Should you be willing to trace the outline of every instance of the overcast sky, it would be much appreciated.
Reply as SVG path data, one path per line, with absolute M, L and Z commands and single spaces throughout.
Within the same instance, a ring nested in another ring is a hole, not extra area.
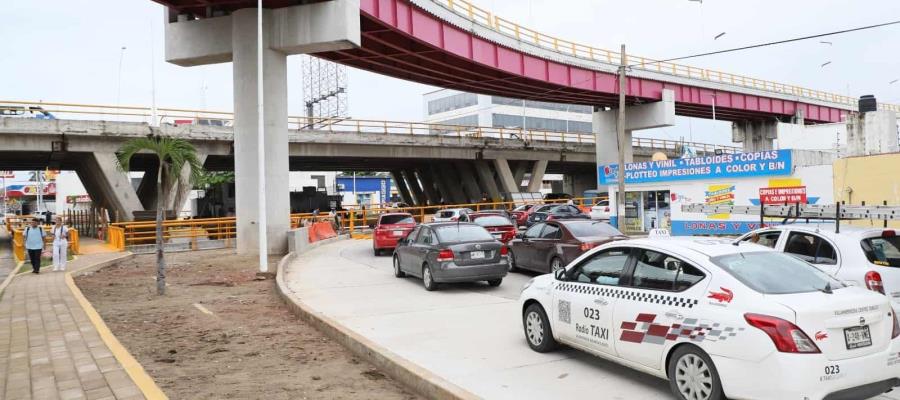
M 4 3 L 0 15 L 0 37 L 4 37 L 0 63 L 0 97 L 4 100 L 34 100 L 149 106 L 151 95 L 151 62 L 156 66 L 157 105 L 161 106 L 232 110 L 231 64 L 183 68 L 163 62 L 163 8 L 148 0 L 35 0 Z M 617 49 L 622 42 L 627 44 L 629 53 L 655 58 L 667 58 L 842 29 L 900 19 L 900 1 L 892 0 L 777 0 L 706 0 L 702 3 L 686 0 L 473 0 L 477 4 L 501 16 L 546 33 L 601 48 Z M 900 82 L 888 84 L 900 76 L 900 25 L 826 38 L 804 42 L 690 60 L 684 63 L 850 95 L 874 94 L 882 101 L 900 103 Z M 423 117 L 422 94 L 434 88 L 351 69 L 349 73 L 349 104 L 351 117 L 417 121 Z M 677 139 L 682 136 L 703 142 L 730 143 L 730 124 L 680 118 L 678 126 L 651 133 L 656 137 Z M 299 57 L 289 57 L 289 110 L 292 115 L 300 114 L 302 96 L 299 75 Z M 120 101 L 118 79 L 119 64 L 123 46 Z M 723 31 L 727 33 L 717 40 L 712 39 Z M 156 55 L 151 57 L 151 40 Z

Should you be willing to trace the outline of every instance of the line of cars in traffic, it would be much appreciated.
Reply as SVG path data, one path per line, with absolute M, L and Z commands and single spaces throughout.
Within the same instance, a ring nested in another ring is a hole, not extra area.
M 520 297 L 522 328 L 528 346 L 538 352 L 549 352 L 562 344 L 667 380 L 675 398 L 687 400 L 756 399 L 863 399 L 879 395 L 900 385 L 900 329 L 894 303 L 900 303 L 900 238 L 893 229 L 853 228 L 829 229 L 814 225 L 794 224 L 762 228 L 733 240 L 709 238 L 669 238 L 631 239 L 607 224 L 557 204 L 520 207 L 511 212 L 456 210 L 443 222 L 404 226 L 410 234 L 397 240 L 393 256 L 395 277 L 410 275 L 422 278 L 426 290 L 434 290 L 440 282 L 484 281 L 498 287 L 508 271 L 527 270 L 542 273 L 525 284 Z

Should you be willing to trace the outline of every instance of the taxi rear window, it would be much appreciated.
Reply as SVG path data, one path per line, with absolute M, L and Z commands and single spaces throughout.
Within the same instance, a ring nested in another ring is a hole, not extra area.
M 391 224 L 414 224 L 416 223 L 414 219 L 411 215 L 385 215 L 381 217 L 380 224 L 388 225 Z
M 483 227 L 475 225 L 466 225 L 461 224 L 457 225 L 448 225 L 437 227 L 436 231 L 441 243 L 467 242 L 470 241 L 493 241 L 494 239 L 492 235 L 486 230 Z
M 867 258 L 871 263 L 882 266 L 896 267 L 900 267 L 900 237 L 879 237 L 864 239 L 860 243 Z
M 826 288 L 835 289 L 845 287 L 840 282 L 808 263 L 788 254 L 777 252 L 748 252 L 725 255 L 711 258 L 710 260 L 752 289 L 763 294 L 788 294 L 827 290 Z

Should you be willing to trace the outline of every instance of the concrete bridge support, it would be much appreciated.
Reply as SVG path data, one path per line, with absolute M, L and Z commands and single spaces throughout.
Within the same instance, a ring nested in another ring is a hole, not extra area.
M 461 184 L 467 196 L 469 202 L 479 202 L 482 198 L 483 191 L 478 184 L 476 175 L 470 163 L 463 161 L 455 163 L 456 171 L 458 173 Z
M 674 92 L 670 90 L 663 90 L 662 101 L 626 107 L 625 118 L 625 129 L 624 158 L 626 163 L 633 162 L 634 154 L 632 146 L 632 132 L 638 130 L 674 126 L 675 121 L 675 109 Z M 595 135 L 596 151 L 597 165 L 614 164 L 618 163 L 617 116 L 618 111 L 614 109 L 604 111 L 595 107 L 593 114 L 593 130 Z
M 768 121 L 748 121 L 734 122 L 732 125 L 732 141 L 738 143 L 742 143 L 744 152 L 752 152 L 772 150 L 774 147 L 774 140 L 777 139 L 777 127 L 778 121 L 774 120 Z
M 144 210 L 127 174 L 117 169 L 117 161 L 114 153 L 96 152 L 86 154 L 84 161 L 77 167 L 76 172 L 79 178 L 92 198 L 98 202 L 100 206 L 108 209 L 110 213 L 110 218 L 116 221 L 133 221 L 133 212 Z
M 441 197 L 435 186 L 435 181 L 430 171 L 427 167 L 416 169 L 416 174 L 421 182 L 425 197 L 429 205 L 441 204 Z
M 403 176 L 401 171 L 395 170 L 391 172 L 391 176 L 394 183 L 395 183 L 402 202 L 411 205 L 415 205 L 416 203 L 410 192 L 405 180 Z
M 528 168 L 528 161 L 519 161 L 511 163 L 513 173 L 513 177 L 516 184 L 522 190 L 522 183 L 525 177 L 526 172 Z
M 361 45 L 359 3 L 351 0 L 333 0 L 263 11 L 263 83 L 257 80 L 257 10 L 250 8 L 237 10 L 230 15 L 197 20 L 181 21 L 170 11 L 166 27 L 166 60 L 185 67 L 233 61 L 235 132 L 234 154 L 235 168 L 237 231 L 237 250 L 239 254 L 258 254 L 261 250 L 271 254 L 282 254 L 287 251 L 287 235 L 290 211 L 287 181 L 288 175 L 287 100 L 286 55 L 349 49 Z M 261 187 L 258 159 L 265 156 L 265 215 L 260 215 L 259 196 Z M 260 249 L 258 224 L 265 217 L 268 249 Z M 257 104 L 258 85 L 264 85 L 264 115 L 260 116 Z M 258 147 L 259 130 L 258 121 L 261 116 L 265 126 L 265 147 Z
M 479 160 L 474 162 L 474 168 L 478 178 L 479 185 L 488 195 L 492 202 L 502 201 L 502 197 L 489 163 L 487 161 Z
M 427 199 L 424 193 L 421 185 L 416 175 L 415 171 L 411 169 L 407 169 L 402 171 L 402 175 L 410 191 L 412 196 L 415 198 L 414 203 L 418 206 L 423 206 L 427 205 Z
M 501 191 L 505 193 L 514 193 L 520 191 L 519 183 L 516 183 L 514 176 L 506 159 L 498 158 L 493 160 L 494 167 L 497 174 L 497 182 L 499 183 Z
M 526 192 L 539 192 L 542 184 L 544 175 L 547 167 L 548 161 L 546 160 L 539 160 L 534 163 L 532 168 L 527 189 Z

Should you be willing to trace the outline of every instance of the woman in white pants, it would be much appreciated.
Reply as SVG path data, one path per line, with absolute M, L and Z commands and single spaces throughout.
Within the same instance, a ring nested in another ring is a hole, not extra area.
M 65 225 L 61 217 L 57 216 L 55 218 L 55 224 L 52 232 L 53 240 L 53 253 L 52 257 L 53 263 L 53 271 L 65 271 L 66 267 L 69 230 Z

